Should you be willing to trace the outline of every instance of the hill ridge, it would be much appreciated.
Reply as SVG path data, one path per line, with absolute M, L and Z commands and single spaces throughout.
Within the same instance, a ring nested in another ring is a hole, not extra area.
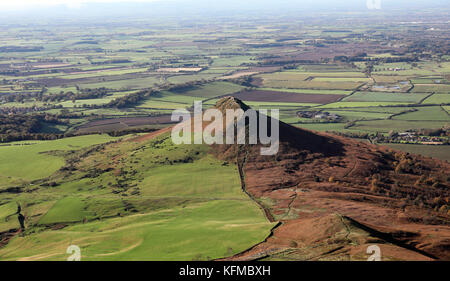
M 351 243 L 367 243 L 380 237 L 389 237 L 393 239 L 382 239 L 382 244 L 388 245 L 389 259 L 398 260 L 407 259 L 420 260 L 439 259 L 450 259 L 446 250 L 450 245 L 450 222 L 448 214 L 436 211 L 436 206 L 444 204 L 449 197 L 448 170 L 450 166 L 447 162 L 396 151 L 387 148 L 342 137 L 298 128 L 280 122 L 280 152 L 274 156 L 260 156 L 258 145 L 214 145 L 214 153 L 220 158 L 236 159 L 242 172 L 243 186 L 250 197 L 271 214 L 266 217 L 282 223 L 265 242 L 242 255 L 237 255 L 229 259 L 241 259 L 265 256 L 266 259 L 280 259 L 279 254 L 270 254 L 273 249 L 282 248 L 293 252 L 304 251 L 298 241 L 306 238 L 290 230 L 300 225 L 309 228 L 304 221 L 313 224 L 319 222 L 331 214 L 337 214 L 357 224 L 360 231 L 364 226 L 371 225 L 372 234 L 355 238 L 349 243 L 329 243 L 343 249 L 333 252 L 333 259 L 351 259 L 362 254 L 361 249 L 357 254 Z M 217 103 L 220 109 L 250 108 L 236 98 L 225 98 Z M 415 233 L 410 237 L 393 237 L 399 233 Z M 291 237 L 292 245 L 285 241 L 287 237 Z M 290 254 L 283 258 L 290 259 L 296 254 Z

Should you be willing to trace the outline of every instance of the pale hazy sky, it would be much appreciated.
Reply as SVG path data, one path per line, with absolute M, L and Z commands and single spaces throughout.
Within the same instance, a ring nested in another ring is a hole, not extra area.
M 333 8 L 345 6 L 346 8 L 353 7 L 365 7 L 367 2 L 378 2 L 383 9 L 391 4 L 395 4 L 403 9 L 414 7 L 414 4 L 422 3 L 422 6 L 433 6 L 432 3 L 439 3 L 444 5 L 449 9 L 448 0 L 0 0 L 0 13 L 12 11 L 22 11 L 29 10 L 33 11 L 37 8 L 41 8 L 40 10 L 57 6 L 70 8 L 71 11 L 84 10 L 79 9 L 90 3 L 146 3 L 157 2 L 163 4 L 178 3 L 174 6 L 178 8 L 181 4 L 192 9 L 197 3 L 200 8 L 208 9 L 216 6 L 221 7 L 233 6 L 240 7 L 247 5 L 253 8 L 259 8 L 269 4 L 270 7 L 289 7 L 285 4 L 290 4 L 289 8 L 293 7 L 294 3 L 298 7 L 317 7 L 326 8 L 332 10 Z M 123 5 L 118 8 L 123 9 Z M 111 4 L 111 7 L 116 6 Z M 103 11 L 97 11 L 102 13 Z
M 0 10 L 18 10 L 25 9 L 38 6 L 44 7 L 45 6 L 66 5 L 67 7 L 76 9 L 81 7 L 83 3 L 97 3 L 132 2 L 146 2 L 167 1 L 171 0 L 0 0 Z

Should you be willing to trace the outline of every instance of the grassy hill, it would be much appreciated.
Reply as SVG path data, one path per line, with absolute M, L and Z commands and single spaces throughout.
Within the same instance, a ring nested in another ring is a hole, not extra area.
M 64 250 L 72 244 L 80 246 L 83 260 L 206 260 L 220 258 L 238 253 L 265 239 L 273 224 L 267 221 L 259 207 L 242 191 L 237 165 L 214 159 L 208 152 L 209 146 L 174 146 L 170 140 L 170 134 L 165 134 L 150 140 L 129 140 L 62 153 L 66 163 L 63 168 L 36 184 L 32 192 L 22 192 L 14 195 L 2 193 L 0 199 L 2 203 L 14 201 L 21 205 L 23 214 L 27 217 L 25 233 L 11 240 L 6 247 L 0 249 L 0 260 L 65 260 L 68 256 Z M 15 212 L 16 203 L 0 204 L 0 217 L 5 217 Z M 19 225 L 14 215 L 8 221 L 0 220 L 0 232 Z

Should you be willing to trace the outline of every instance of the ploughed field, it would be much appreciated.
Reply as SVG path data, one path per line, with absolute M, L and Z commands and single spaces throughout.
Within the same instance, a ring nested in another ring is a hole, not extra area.
M 108 132 L 128 129 L 137 128 L 135 127 L 141 128 L 147 126 L 152 126 L 153 128 L 157 125 L 166 126 L 173 123 L 171 120 L 171 115 L 163 115 L 159 116 L 139 117 L 127 117 L 104 119 L 91 121 L 78 127 L 77 131 L 81 133 L 96 132 Z

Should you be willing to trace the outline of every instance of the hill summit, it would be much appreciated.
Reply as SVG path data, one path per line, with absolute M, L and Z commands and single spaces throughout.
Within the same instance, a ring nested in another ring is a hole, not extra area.
M 359 260 L 367 258 L 366 249 L 375 243 L 381 248 L 383 260 L 412 260 L 449 259 L 450 238 L 449 214 L 444 211 L 450 199 L 448 170 L 450 166 L 447 162 L 396 151 L 384 147 L 334 135 L 297 128 L 280 122 L 280 151 L 274 156 L 260 156 L 259 145 L 214 145 L 213 153 L 222 158 L 237 159 L 243 190 L 262 207 L 268 220 L 281 223 L 273 231 L 272 236 L 262 243 L 245 252 L 229 259 L 235 260 L 273 259 L 300 260 Z M 245 110 L 250 108 L 237 98 L 227 97 L 217 101 L 216 107 L 221 110 L 241 108 Z

